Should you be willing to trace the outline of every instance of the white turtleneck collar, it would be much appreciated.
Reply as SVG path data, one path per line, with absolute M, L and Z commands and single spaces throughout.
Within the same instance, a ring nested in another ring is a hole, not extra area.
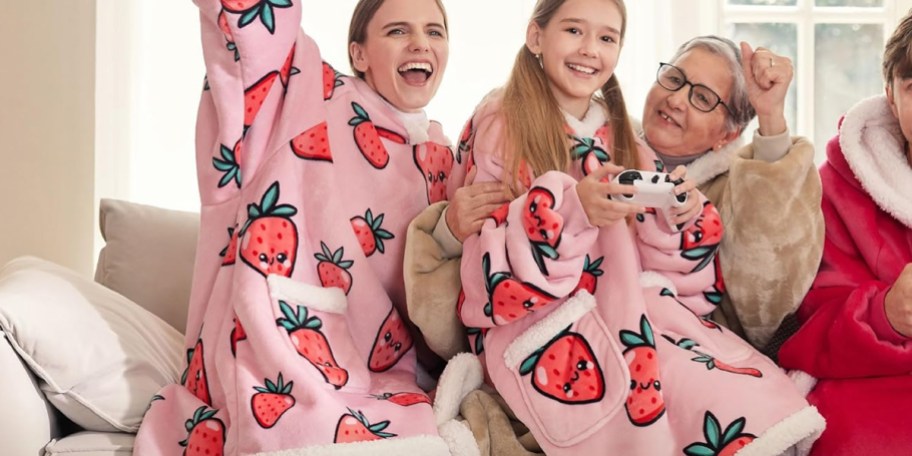
M 578 119 L 561 108 L 561 110 L 567 123 L 578 137 L 594 137 L 596 131 L 606 123 L 607 119 L 607 114 L 602 104 L 593 99 L 591 99 L 587 111 L 583 119 Z
M 410 144 L 420 144 L 429 141 L 429 135 L 430 121 L 425 111 L 421 110 L 416 112 L 404 112 L 397 108 L 384 98 L 380 97 L 393 113 L 398 117 L 406 131 L 408 138 Z

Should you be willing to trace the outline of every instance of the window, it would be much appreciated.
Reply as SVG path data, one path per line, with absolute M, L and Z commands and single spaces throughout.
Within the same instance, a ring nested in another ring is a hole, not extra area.
M 720 33 L 737 41 L 746 41 L 755 47 L 762 46 L 791 58 L 795 67 L 795 77 L 786 101 L 786 117 L 793 132 L 810 138 L 816 144 L 818 165 L 825 159 L 825 143 L 836 134 L 838 119 L 861 98 L 882 94 L 881 59 L 884 42 L 892 32 L 897 20 L 911 6 L 909 0 L 720 0 Z M 745 131 L 751 135 L 757 121 Z

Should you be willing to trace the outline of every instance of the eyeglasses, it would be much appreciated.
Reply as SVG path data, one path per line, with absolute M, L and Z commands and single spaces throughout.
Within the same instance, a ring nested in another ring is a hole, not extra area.
M 668 63 L 660 63 L 656 77 L 656 82 L 665 89 L 674 92 L 679 90 L 686 85 L 690 86 L 688 97 L 690 104 L 695 108 L 700 111 L 708 113 L 714 110 L 716 106 L 721 105 L 731 114 L 730 108 L 722 101 L 720 96 L 707 86 L 700 84 L 694 84 L 688 80 L 682 70 Z

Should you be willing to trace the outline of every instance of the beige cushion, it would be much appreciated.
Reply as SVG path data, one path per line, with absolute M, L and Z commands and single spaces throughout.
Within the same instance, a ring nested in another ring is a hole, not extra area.
M 51 441 L 45 448 L 45 456 L 65 455 L 82 456 L 129 456 L 133 454 L 133 445 L 135 437 L 131 434 L 117 433 L 79 432 L 58 440 Z
M 121 294 L 152 312 L 183 333 L 185 328 L 199 223 L 199 214 L 165 209 L 118 200 L 102 199 L 100 205 L 100 229 L 106 243 L 100 254 L 95 276 L 96 281 Z
M 106 432 L 135 432 L 152 397 L 165 385 L 177 382 L 182 365 L 183 339 L 178 331 L 154 315 L 120 295 L 64 267 L 33 257 L 21 257 L 0 268 L 0 327 L 14 349 L 38 380 L 38 384 L 50 403 L 83 429 Z

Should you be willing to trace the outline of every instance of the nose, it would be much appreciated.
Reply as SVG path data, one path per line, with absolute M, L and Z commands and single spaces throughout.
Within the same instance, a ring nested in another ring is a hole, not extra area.
M 429 50 L 429 41 L 426 35 L 419 33 L 414 34 L 410 44 L 410 50 L 413 52 L 423 52 Z
M 594 57 L 596 53 L 595 50 L 596 43 L 595 42 L 596 38 L 593 36 L 587 36 L 581 41 L 579 49 L 579 54 L 586 57 Z
M 688 104 L 689 89 L 686 85 L 675 91 L 671 92 L 667 95 L 667 99 L 668 105 L 672 108 L 676 110 L 683 110 Z

